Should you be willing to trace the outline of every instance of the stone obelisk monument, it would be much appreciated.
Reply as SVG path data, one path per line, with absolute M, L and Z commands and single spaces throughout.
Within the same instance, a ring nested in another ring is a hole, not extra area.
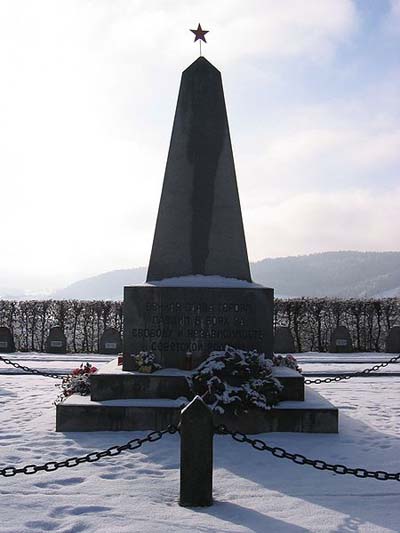
M 182 397 L 192 397 L 186 373 L 181 370 L 194 368 L 214 350 L 224 350 L 226 345 L 273 355 L 273 289 L 254 284 L 251 280 L 220 72 L 202 56 L 183 72 L 173 128 L 146 285 L 124 287 L 124 354 L 122 371 L 116 359 L 91 376 L 91 399 L 74 394 L 57 406 L 57 431 L 160 430 L 184 420 L 185 414 L 181 413 Z M 338 412 L 328 401 L 315 398 L 304 401 L 304 378 L 295 370 L 277 367 L 272 372 L 284 385 L 280 406 L 269 411 L 253 408 L 241 416 L 217 415 L 206 423 L 206 440 L 213 437 L 208 431 L 212 425 L 223 423 L 234 430 L 246 433 L 258 433 L 268 431 L 338 432 Z M 201 491 L 193 496 L 190 485 L 193 469 L 182 467 L 180 505 L 192 504 L 207 505 L 211 502 L 210 470 L 213 466 L 208 463 L 204 471 L 208 480 Z M 153 351 L 165 369 L 148 374 L 135 371 L 133 355 L 141 351 Z M 205 33 L 199 23 L 195 40 L 204 39 Z M 186 432 L 190 436 L 190 421 Z
M 262 287 L 251 282 L 249 266 L 228 123 L 220 72 L 205 57 L 200 57 L 183 72 L 179 93 L 157 220 L 146 285 L 125 287 L 124 296 L 124 370 L 133 369 L 131 355 L 143 351 L 151 351 L 156 354 L 162 366 L 184 368 L 188 352 L 205 357 L 213 350 L 224 349 L 226 344 L 243 349 L 256 349 L 272 356 L 273 342 L 273 289 Z
M 183 72 L 164 180 L 152 250 L 147 277 L 147 281 L 197 274 L 208 276 L 216 275 L 251 281 L 231 143 L 220 72 L 203 57 L 199 58 Z

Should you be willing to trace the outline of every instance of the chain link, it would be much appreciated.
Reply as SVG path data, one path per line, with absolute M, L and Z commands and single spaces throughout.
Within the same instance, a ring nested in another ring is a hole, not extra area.
M 350 374 L 336 376 L 332 377 L 328 377 L 323 379 L 319 378 L 315 379 L 305 379 L 304 382 L 306 384 L 311 384 L 332 383 L 350 379 L 354 377 L 358 377 L 369 374 L 387 366 L 390 364 L 398 363 L 400 359 L 400 354 L 393 357 L 389 360 L 376 365 L 370 368 L 365 369 L 361 371 Z
M 391 364 L 399 362 L 400 358 L 400 354 L 389 360 L 373 366 L 373 367 L 365 369 L 359 372 L 355 372 L 351 374 L 337 376 L 324 378 L 311 379 L 307 379 L 303 382 L 306 384 L 311 384 L 332 383 L 350 379 L 354 377 L 359 377 L 379 370 Z M 0 356 L 0 361 L 1 361 L 16 368 L 35 375 L 39 375 L 56 379 L 62 379 L 62 376 L 52 373 L 45 372 L 22 365 L 5 357 Z
M 146 442 L 155 442 L 161 439 L 166 433 L 173 434 L 179 431 L 178 427 L 170 424 L 167 428 L 161 431 L 153 431 L 143 438 L 136 438 L 129 441 L 125 444 L 118 446 L 113 446 L 103 451 L 95 451 L 80 457 L 74 457 L 61 461 L 50 461 L 42 465 L 28 465 L 19 468 L 11 466 L 0 469 L 0 476 L 7 477 L 12 477 L 20 473 L 28 475 L 34 474 L 41 471 L 52 472 L 64 467 L 71 468 L 84 463 L 90 463 L 95 462 L 105 457 L 114 457 L 125 451 L 138 449 Z
M 361 478 L 374 478 L 378 480 L 391 480 L 400 481 L 400 473 L 390 473 L 380 470 L 376 471 L 372 471 L 362 468 L 352 468 L 339 464 L 330 464 L 322 460 L 316 460 L 310 459 L 301 454 L 295 454 L 288 452 L 284 449 L 279 447 L 272 447 L 268 445 L 263 441 L 259 439 L 251 439 L 245 434 L 237 431 L 233 432 L 228 429 L 225 425 L 222 424 L 214 428 L 215 432 L 222 435 L 230 435 L 235 441 L 249 444 L 258 451 L 268 451 L 277 458 L 288 459 L 299 465 L 308 465 L 320 470 L 330 471 L 340 475 L 349 474 Z
M 52 378 L 55 379 L 62 379 L 62 376 L 61 376 L 57 374 L 45 372 L 22 365 L 16 362 L 4 357 L 0 356 L 0 361 L 2 361 L 6 364 L 10 365 L 14 367 L 22 370 L 25 372 L 36 375 L 39 375 Z

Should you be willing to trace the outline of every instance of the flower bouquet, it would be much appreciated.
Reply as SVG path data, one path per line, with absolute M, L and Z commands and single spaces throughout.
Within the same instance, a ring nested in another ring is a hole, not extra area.
M 153 352 L 142 351 L 137 354 L 132 354 L 131 357 L 134 363 L 134 370 L 143 373 L 151 373 L 161 368 L 161 365 L 156 362 L 156 357 Z
M 82 363 L 79 368 L 75 368 L 69 375 L 63 377 L 61 385 L 57 385 L 62 389 L 55 402 L 56 404 L 61 403 L 68 397 L 75 393 L 77 393 L 84 396 L 90 394 L 90 376 L 96 372 L 97 372 L 97 368 L 89 363 Z

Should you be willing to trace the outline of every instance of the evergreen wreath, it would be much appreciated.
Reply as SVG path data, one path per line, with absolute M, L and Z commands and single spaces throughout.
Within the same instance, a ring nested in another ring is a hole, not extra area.
M 214 351 L 194 372 L 189 382 L 192 392 L 201 396 L 214 412 L 220 414 L 228 413 L 236 415 L 247 412 L 250 408 L 256 408 L 268 410 L 279 402 L 279 397 L 283 387 L 279 381 L 272 376 L 273 361 L 257 351 L 245 351 L 226 346 L 224 351 Z

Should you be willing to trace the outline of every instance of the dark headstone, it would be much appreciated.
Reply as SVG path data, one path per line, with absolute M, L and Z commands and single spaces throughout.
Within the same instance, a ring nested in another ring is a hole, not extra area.
M 183 72 L 175 116 L 157 221 L 147 278 L 151 281 L 194 274 L 217 275 L 245 280 L 251 280 L 232 150 L 220 72 L 203 57 L 200 57 Z
M 124 370 L 135 370 L 130 354 L 135 354 L 141 351 L 153 351 L 162 367 L 186 368 L 187 351 L 207 356 L 214 350 L 223 350 L 227 344 L 241 349 L 256 350 L 272 357 L 273 333 L 273 290 L 268 288 L 228 288 L 133 286 L 124 288 Z
M 295 352 L 295 347 L 294 340 L 289 327 L 278 327 L 275 332 L 274 341 L 274 353 L 291 353 Z
M 212 505 L 213 443 L 213 437 L 214 433 L 213 424 L 213 417 L 211 411 L 200 397 L 196 396 L 181 412 L 180 430 L 181 450 L 180 477 L 180 496 L 179 505 L 187 507 L 208 506 Z
M 0 327 L 0 353 L 10 353 L 15 351 L 15 345 L 12 333 L 8 327 L 2 326 L 4 327 Z
M 48 353 L 61 354 L 65 354 L 67 350 L 66 349 L 66 338 L 62 328 L 58 326 L 51 328 L 48 336 L 46 342 L 46 352 Z
M 393 326 L 389 331 L 388 335 L 386 339 L 386 348 L 385 348 L 387 353 L 400 353 L 400 326 Z
M 99 353 L 104 354 L 119 354 L 122 350 L 122 342 L 120 334 L 115 328 L 107 328 L 104 332 L 101 338 L 100 342 Z
M 350 353 L 353 351 L 352 340 L 350 334 L 348 330 L 345 326 L 338 326 L 332 333 L 331 335 L 329 351 L 332 353 Z

